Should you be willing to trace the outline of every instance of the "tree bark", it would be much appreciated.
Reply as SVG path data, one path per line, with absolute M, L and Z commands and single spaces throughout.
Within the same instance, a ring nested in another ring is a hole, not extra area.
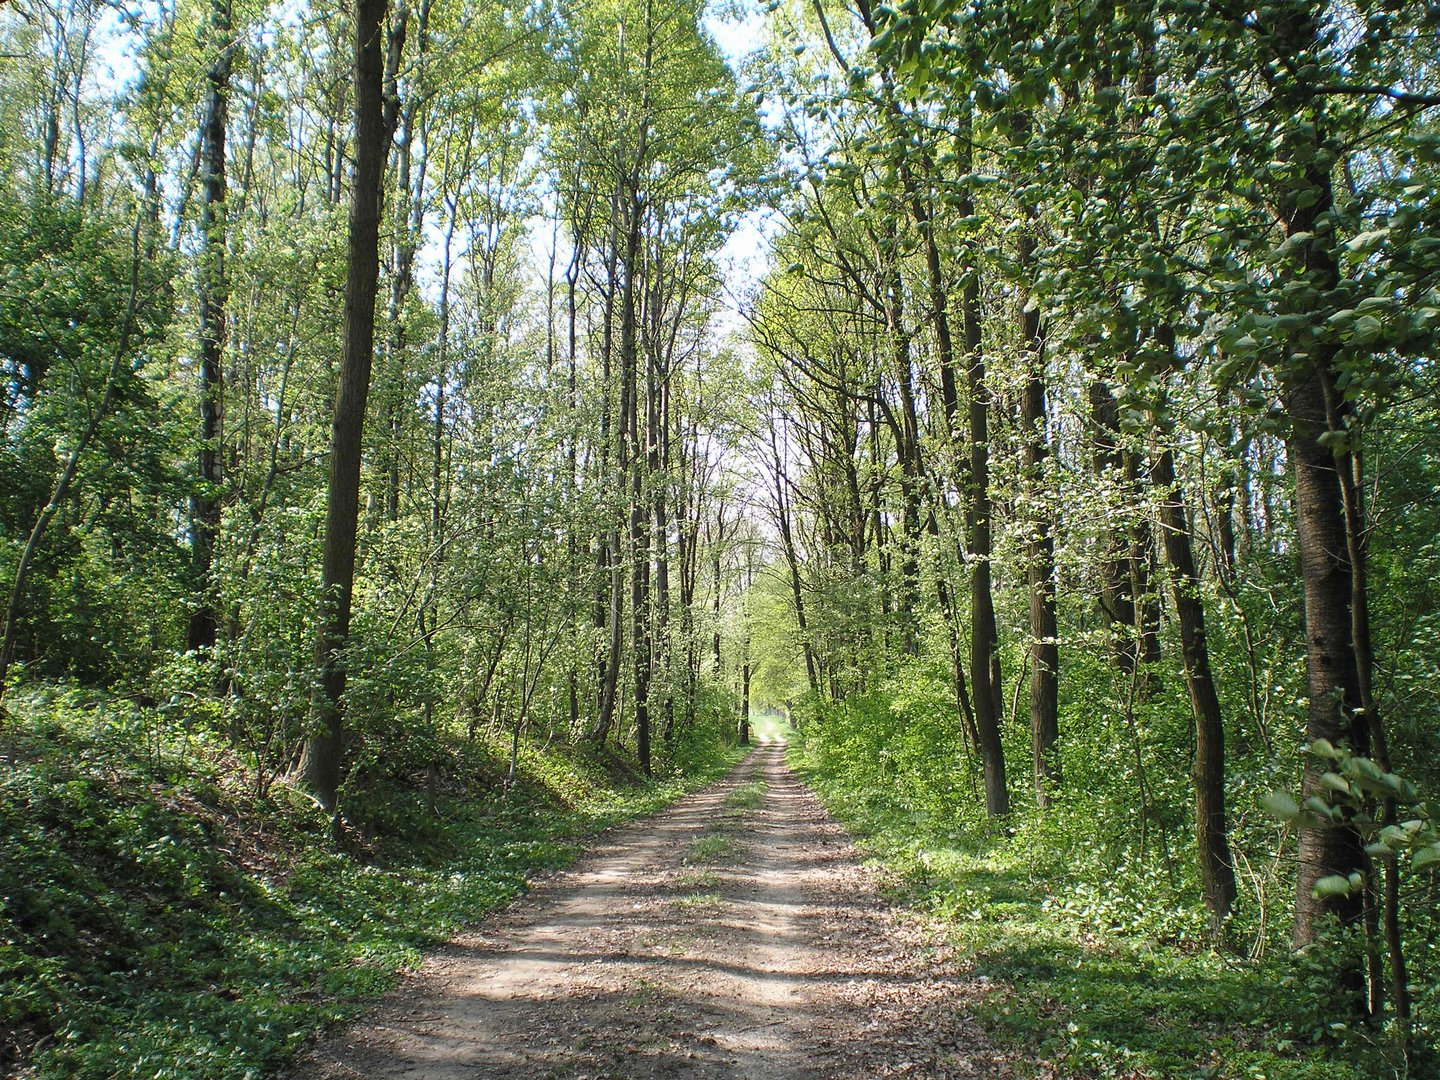
M 748 635 L 745 644 L 745 657 L 742 667 L 742 688 L 740 710 L 738 721 L 738 736 L 739 746 L 750 746 L 750 699 L 751 665 L 749 654 L 749 642 Z
M 209 15 L 210 45 L 218 50 L 207 75 L 206 105 L 201 134 L 202 201 L 200 215 L 201 250 L 198 289 L 200 383 L 199 388 L 200 435 L 197 490 L 191 499 L 192 569 L 199 597 L 187 627 L 187 647 L 192 650 L 212 648 L 217 640 L 217 599 L 212 570 L 221 523 L 221 449 L 223 409 L 223 354 L 226 332 L 228 289 L 226 266 L 226 130 L 234 49 L 231 0 L 212 0 Z
M 1300 370 L 1286 373 L 1281 399 L 1293 426 L 1288 447 L 1294 473 L 1297 541 L 1304 595 L 1309 701 L 1306 728 L 1307 740 L 1323 738 L 1363 755 L 1369 751 L 1369 735 L 1363 712 L 1353 639 L 1352 614 L 1353 568 L 1348 550 L 1337 458 L 1319 439 L 1327 430 L 1325 400 L 1332 374 L 1323 358 L 1313 357 Z M 1299 835 L 1295 942 L 1298 947 L 1315 939 L 1323 915 L 1333 914 L 1350 924 L 1362 915 L 1360 895 L 1313 897 L 1314 883 L 1326 875 L 1346 875 L 1365 867 L 1362 839 L 1353 827 L 1302 825 Z M 1307 756 L 1301 797 L 1324 794 L 1320 778 L 1329 765 L 1312 756 Z
M 1002 817 L 1010 811 L 1001 727 L 1004 711 L 997 630 L 992 591 L 992 507 L 989 477 L 989 414 L 991 403 L 981 336 L 981 308 L 978 251 L 972 246 L 961 295 L 969 407 L 969 464 L 967 509 L 971 571 L 971 638 L 970 681 L 983 762 L 987 814 Z M 974 208 L 969 192 L 963 193 L 958 211 L 963 218 L 973 216 Z
M 782 549 L 789 572 L 792 599 L 806 668 L 807 681 L 812 694 L 818 701 L 821 691 L 821 684 L 815 655 L 810 638 L 798 549 L 795 542 L 789 502 L 785 489 L 788 482 L 784 472 L 784 464 L 775 435 L 774 417 L 769 419 L 769 440 L 772 454 L 773 478 L 776 497 L 776 524 L 781 536 Z M 717 632 L 717 661 L 719 654 L 719 637 Z
M 1327 437 L 1343 417 L 1334 340 L 1305 334 L 1291 344 L 1277 364 L 1281 402 L 1290 426 L 1286 444 L 1293 472 L 1296 537 L 1304 599 L 1308 690 L 1307 739 L 1323 738 L 1363 756 L 1370 751 L 1370 733 L 1363 688 L 1369 680 L 1369 650 L 1355 639 L 1355 566 L 1348 536 L 1342 475 L 1352 468 L 1351 451 L 1344 437 L 1332 445 Z M 1278 9 L 1273 19 L 1256 28 L 1254 61 L 1260 78 L 1269 83 L 1280 123 L 1289 125 L 1284 154 L 1297 165 L 1292 174 L 1265 198 L 1265 211 L 1274 213 L 1291 249 L 1274 282 L 1281 315 L 1298 314 L 1306 326 L 1324 325 L 1314 306 L 1326 302 L 1341 281 L 1332 216 L 1336 204 L 1330 172 L 1318 160 L 1327 138 L 1323 101 L 1307 94 L 1297 80 L 1276 77 L 1300 57 L 1320 56 L 1324 32 L 1319 6 L 1296 4 Z M 1314 941 L 1328 915 L 1350 926 L 1364 918 L 1364 889 L 1345 895 L 1314 896 L 1314 884 L 1324 876 L 1367 872 L 1368 864 L 1360 834 L 1354 826 L 1301 822 L 1299 830 L 1296 905 L 1293 939 L 1297 948 Z M 1330 763 L 1307 754 L 1301 796 L 1324 795 L 1321 777 Z M 1358 970 L 1343 975 L 1360 995 L 1362 975 Z
M 624 273 L 621 296 L 620 355 L 624 396 L 628 402 L 625 430 L 629 484 L 629 537 L 631 561 L 631 653 L 635 701 L 637 754 L 643 774 L 651 774 L 650 688 L 652 655 L 650 628 L 650 599 L 649 508 L 646 497 L 649 456 L 640 434 L 651 430 L 650 415 L 654 407 L 653 381 L 648 364 L 643 388 L 639 370 L 639 287 L 643 208 L 637 192 L 632 191 L 626 202 Z M 642 388 L 645 395 L 645 422 L 640 419 Z
M 1196 746 L 1193 767 L 1196 836 L 1202 889 L 1215 931 L 1220 931 L 1234 904 L 1237 892 L 1233 861 L 1229 847 L 1225 787 L 1225 739 L 1223 717 L 1210 666 L 1206 626 L 1198 571 L 1194 559 L 1192 533 L 1182 491 L 1175 474 L 1174 450 L 1168 443 L 1158 448 L 1151 469 L 1151 482 L 1159 498 L 1159 516 L 1166 558 L 1170 567 L 1185 675 L 1194 720 Z M 1163 394 L 1155 412 L 1162 419 L 1169 410 Z
M 597 714 L 589 736 L 596 745 L 603 746 L 613 726 L 617 710 L 623 636 L 623 572 L 621 557 L 619 510 L 607 507 L 607 525 L 596 537 L 596 583 L 594 623 L 598 638 L 604 638 L 604 645 L 597 650 L 596 665 Z M 628 403 L 622 374 L 617 407 L 614 359 L 615 300 L 619 287 L 618 209 L 620 196 L 618 187 L 609 200 L 611 209 L 609 240 L 605 247 L 605 283 L 602 306 L 601 378 L 599 477 L 600 489 L 608 492 L 611 484 L 610 457 L 612 449 L 616 457 L 616 473 L 623 484 L 626 456 Z M 616 416 L 612 432 L 612 409 Z
M 900 465 L 902 502 L 900 548 L 900 586 L 896 609 L 901 652 L 914 657 L 919 653 L 918 628 L 920 587 L 919 576 L 919 550 L 921 539 L 921 472 L 919 428 L 913 379 L 909 332 L 904 323 L 904 286 L 898 268 L 892 271 L 886 305 L 887 330 L 890 336 L 901 409 L 898 424 L 894 425 L 897 455 Z M 893 227 L 890 239 L 895 242 Z
M 1030 655 L 1029 705 L 1033 777 L 1038 807 L 1049 806 L 1053 790 L 1060 783 L 1058 700 L 1059 656 L 1054 537 L 1049 513 L 1044 507 L 1045 474 L 1049 451 L 1047 424 L 1044 330 L 1038 308 L 1028 307 L 1022 314 L 1022 337 L 1026 345 L 1028 372 L 1021 400 L 1021 418 L 1025 469 L 1036 506 L 1030 521 L 1027 545 L 1027 582 L 1029 595 Z M 1021 266 L 1031 268 L 1034 260 L 1034 239 L 1027 234 L 1020 239 Z
M 373 360 L 381 209 L 387 138 L 383 113 L 383 55 L 386 0 L 356 0 L 354 26 L 355 159 L 352 180 L 342 353 L 332 429 L 326 525 L 322 569 L 322 597 L 315 661 L 320 675 L 312 703 L 311 736 L 306 740 L 296 772 L 296 783 L 313 794 L 323 808 L 334 812 L 341 773 L 346 675 L 343 652 L 348 643 L 352 605 L 361 472 L 362 438 Z
M 1130 570 L 1129 546 L 1121 526 L 1111 525 L 1107 530 L 1100 572 L 1101 581 L 1100 606 L 1110 627 L 1111 655 L 1116 667 L 1123 673 L 1133 672 L 1137 661 L 1138 646 L 1135 635 L 1136 614 Z M 1098 478 L 1119 490 L 1122 501 L 1130 492 L 1121 485 L 1125 470 L 1120 444 L 1118 405 L 1108 383 L 1097 377 L 1089 385 L 1089 398 L 1093 428 L 1092 442 L 1093 470 Z

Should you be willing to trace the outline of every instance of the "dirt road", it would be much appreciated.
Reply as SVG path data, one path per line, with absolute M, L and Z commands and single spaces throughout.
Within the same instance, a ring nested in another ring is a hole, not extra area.
M 491 1077 L 560 1078 L 740 1078 L 1003 1077 L 1008 1070 L 964 1015 L 982 987 L 955 970 L 919 924 L 888 909 L 844 833 L 786 768 L 781 744 L 760 746 L 724 780 L 647 820 L 617 831 L 568 871 L 540 884 L 520 902 L 432 957 L 361 1023 L 313 1049 L 292 1075 L 323 1078 L 396 1077 L 425 1080 Z

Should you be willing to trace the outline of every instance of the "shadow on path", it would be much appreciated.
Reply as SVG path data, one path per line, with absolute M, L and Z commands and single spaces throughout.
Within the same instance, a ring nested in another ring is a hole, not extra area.
M 540 884 L 527 897 L 433 955 L 364 1021 L 313 1048 L 290 1074 L 297 1078 L 405 1077 L 420 1080 L 495 1077 L 558 1078 L 738 1078 L 1001 1077 L 1009 1073 L 965 1015 L 980 986 L 956 970 L 921 925 L 887 908 L 845 834 L 785 765 L 783 742 L 761 744 L 725 779 L 662 813 L 613 833 L 570 870 Z

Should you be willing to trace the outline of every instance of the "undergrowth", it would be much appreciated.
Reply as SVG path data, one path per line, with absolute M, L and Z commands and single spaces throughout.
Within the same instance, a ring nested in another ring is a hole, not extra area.
M 280 784 L 261 798 L 235 756 L 198 732 L 164 728 L 152 712 L 124 702 L 96 702 L 53 688 L 11 705 L 0 753 L 7 763 L 0 775 L 0 1073 L 42 1077 L 224 1078 L 257 1076 L 278 1068 L 313 1031 L 351 1015 L 429 947 L 523 890 L 527 877 L 571 861 L 584 837 L 628 817 L 648 813 L 726 770 L 738 756 L 717 739 L 706 748 L 689 747 L 688 773 L 660 782 L 641 782 L 620 759 L 585 755 L 565 746 L 524 746 L 517 782 L 506 785 L 505 742 L 454 740 L 442 775 L 394 783 L 352 806 L 354 824 L 334 840 L 328 818 Z
M 1272 946 L 1254 957 L 1207 942 L 1199 899 L 1180 874 L 1127 863 L 1124 852 L 1099 851 L 1080 808 L 1052 807 L 1047 826 L 1015 821 L 1008 829 L 991 827 L 974 811 L 958 746 L 897 763 L 907 748 L 869 746 L 879 725 L 862 704 L 852 715 L 828 715 L 791 739 L 790 763 L 890 875 L 898 898 L 938 917 L 992 991 L 981 997 L 976 1017 L 1003 1044 L 1022 1047 L 1019 1076 L 1167 1080 L 1365 1080 L 1440 1076 L 1434 1031 L 1420 1024 L 1412 1057 L 1404 1061 L 1391 1035 L 1350 1020 L 1335 973 L 1343 943 L 1332 942 L 1299 958 L 1281 943 L 1284 926 L 1267 930 Z M 1422 999 L 1424 974 L 1412 975 Z M 1108 878 L 1093 864 L 1108 859 Z M 925 738 L 911 726 L 904 738 Z M 927 772 L 919 760 L 942 763 Z

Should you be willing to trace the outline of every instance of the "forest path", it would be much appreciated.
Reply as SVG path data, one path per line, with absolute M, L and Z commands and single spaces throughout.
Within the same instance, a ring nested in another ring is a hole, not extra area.
M 1009 1072 L 965 1013 L 983 986 L 965 974 L 917 921 L 888 908 L 847 836 L 785 765 L 783 742 L 758 746 L 728 777 L 647 820 L 614 831 L 570 869 L 537 885 L 527 896 L 432 956 L 365 1020 L 309 1051 L 292 1074 L 301 1078 L 404 1077 L 419 1080 L 490 1077 L 563 1078 L 745 1078 L 1000 1077 Z

